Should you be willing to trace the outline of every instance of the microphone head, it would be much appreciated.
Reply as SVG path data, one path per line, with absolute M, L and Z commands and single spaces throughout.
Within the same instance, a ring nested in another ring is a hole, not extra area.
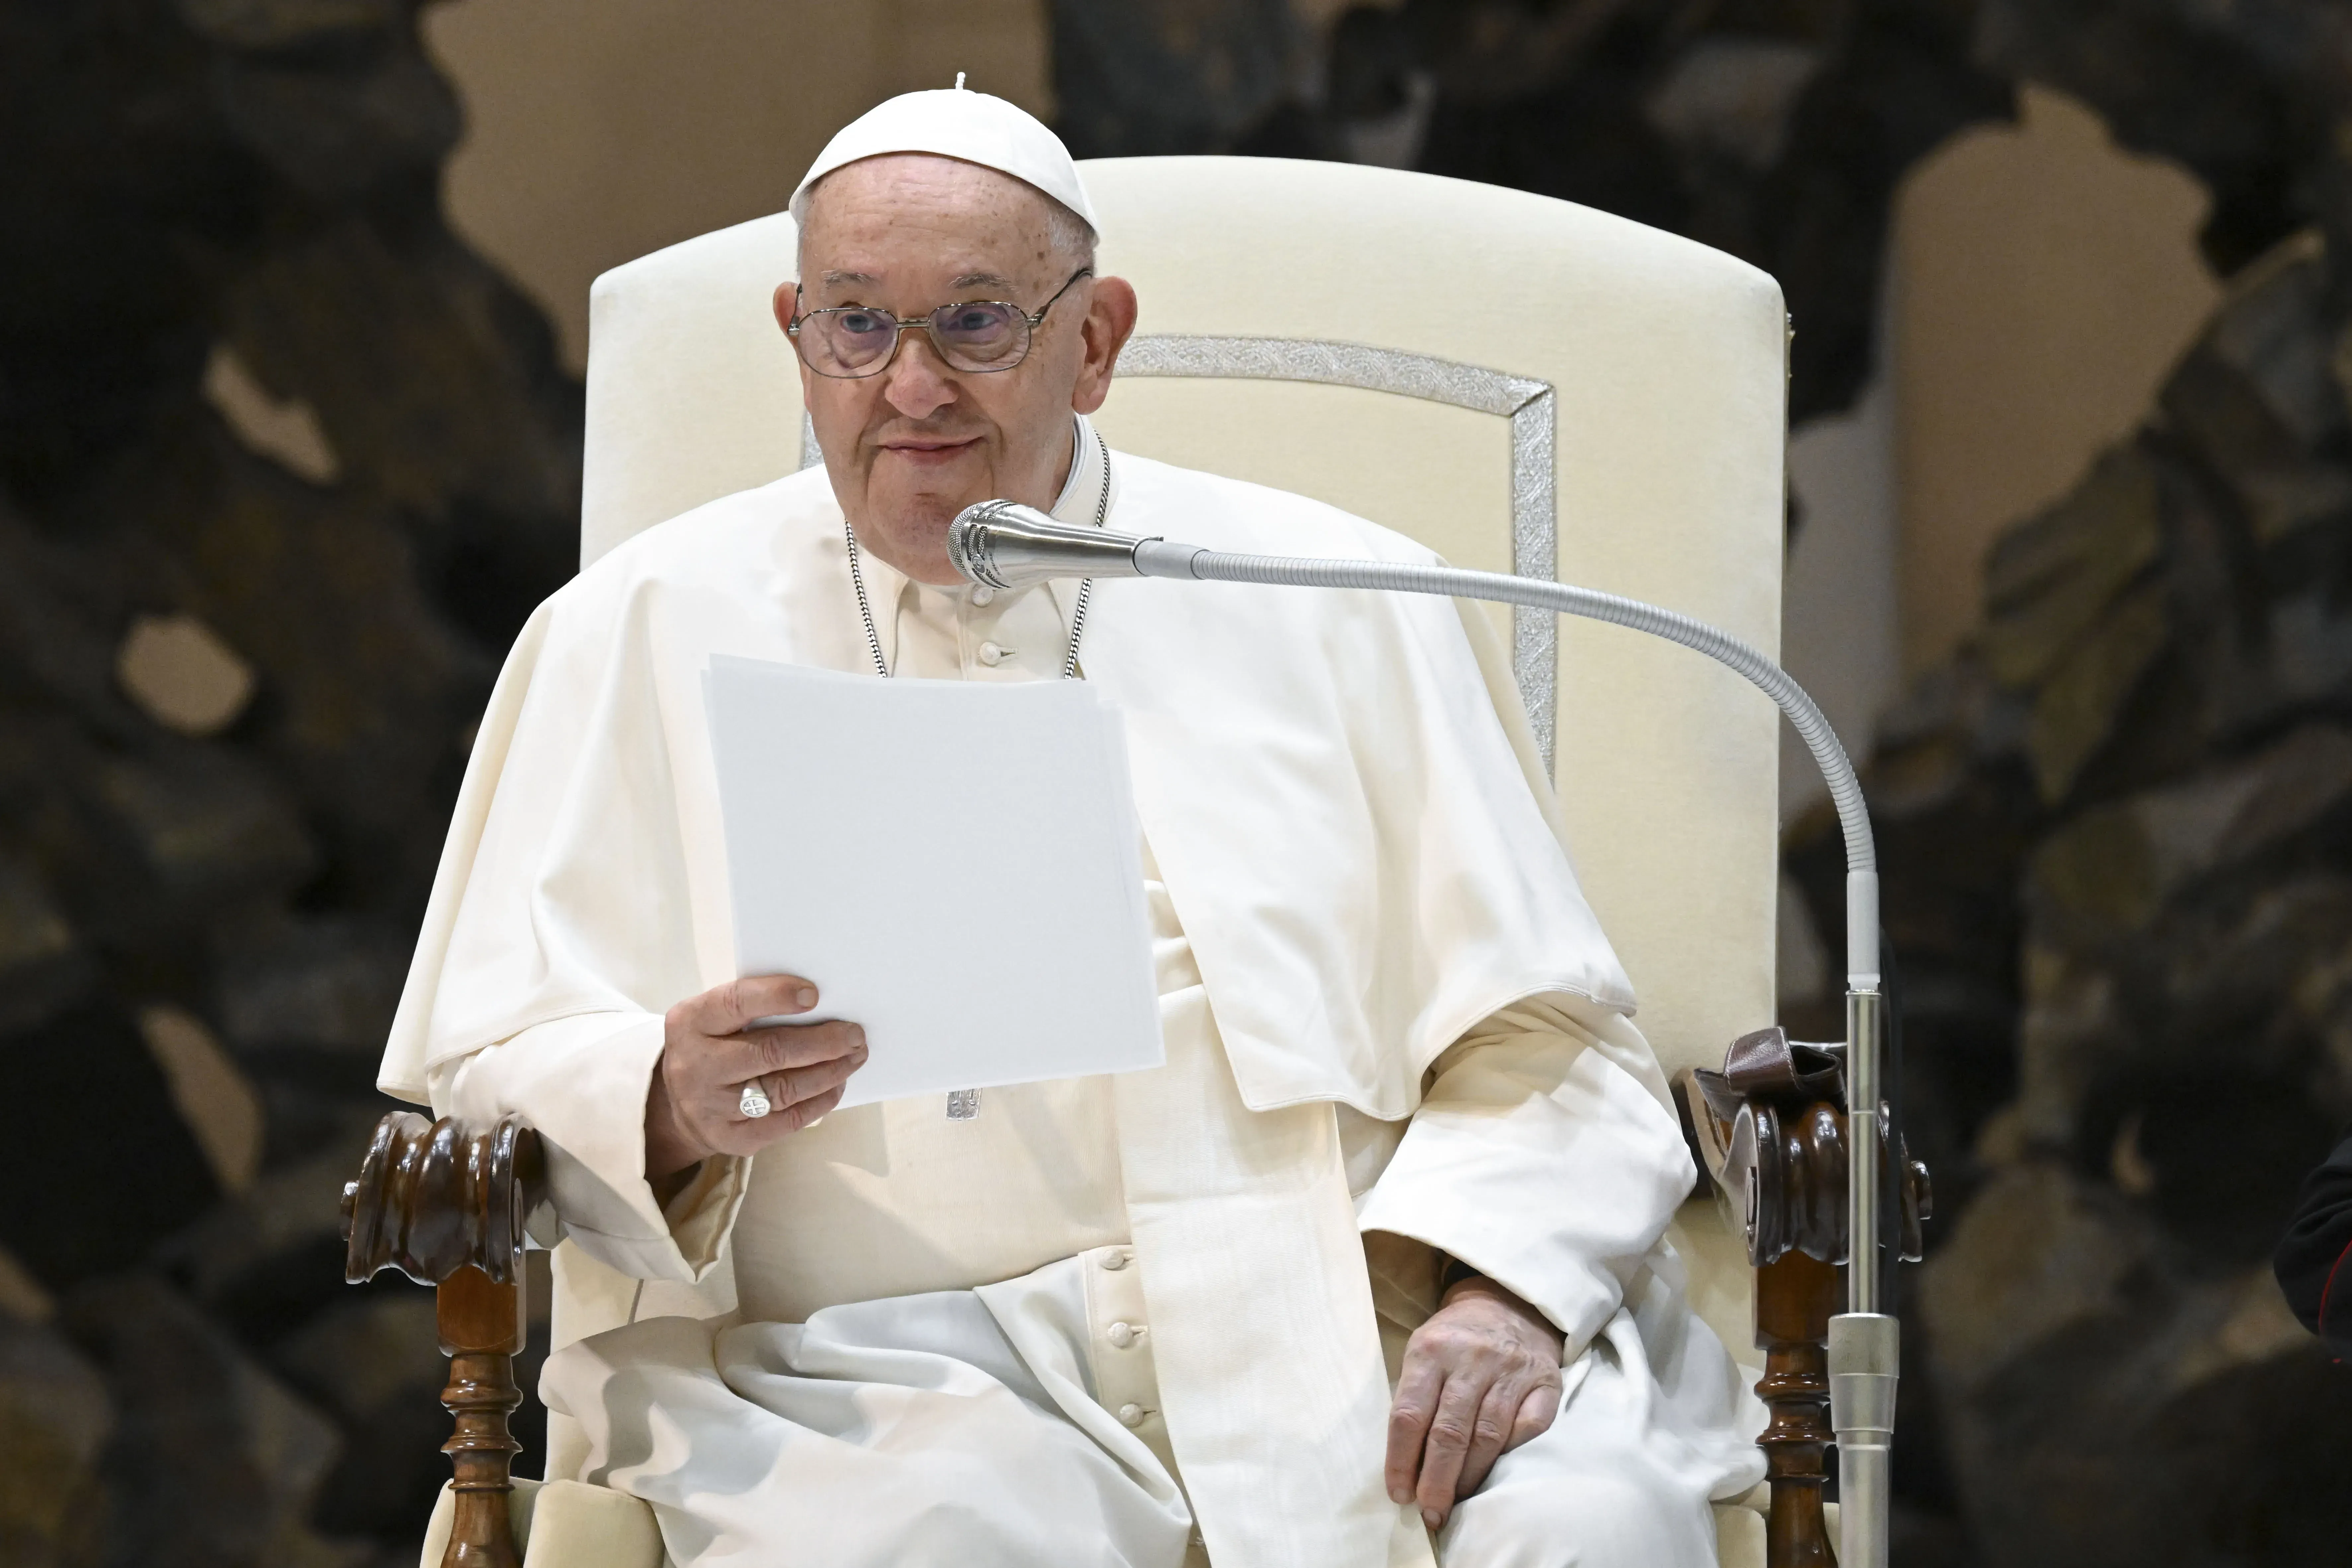
M 969 582 L 1000 590 L 1021 588 L 1056 577 L 1137 576 L 1142 574 L 1133 557 L 1139 538 L 1091 527 L 1064 523 L 1035 509 L 1001 499 L 976 504 L 959 514 L 948 530 L 947 549 L 952 566 Z

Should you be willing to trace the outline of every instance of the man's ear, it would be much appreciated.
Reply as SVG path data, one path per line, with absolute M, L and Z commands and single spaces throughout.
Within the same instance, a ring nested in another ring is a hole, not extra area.
M 781 331 L 788 327 L 797 310 L 798 294 L 796 282 L 787 280 L 777 285 L 772 296 L 772 304 L 774 316 Z M 813 374 L 795 351 L 793 356 L 793 365 L 801 380 L 804 408 L 809 405 L 812 394 Z
M 1138 319 L 1139 302 L 1132 286 L 1124 279 L 1111 277 L 1096 279 L 1092 289 L 1089 308 L 1082 327 L 1085 358 L 1073 394 L 1072 405 L 1075 412 L 1092 415 L 1108 397 L 1118 356 L 1132 334 Z

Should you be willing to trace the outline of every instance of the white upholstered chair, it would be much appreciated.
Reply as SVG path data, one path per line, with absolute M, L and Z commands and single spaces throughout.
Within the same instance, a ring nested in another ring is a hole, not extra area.
M 1225 158 L 1098 160 L 1083 170 L 1104 225 L 1101 268 L 1134 281 L 1142 316 L 1098 425 L 1117 448 L 1309 494 L 1417 537 L 1462 566 L 1555 577 L 1682 609 L 1773 651 L 1780 626 L 1786 323 L 1778 285 L 1755 268 L 1687 240 L 1553 199 L 1431 176 L 1350 165 Z M 1639 1022 L 1668 1070 L 1719 1063 L 1728 1042 L 1773 1019 L 1777 717 L 1769 700 L 1706 658 L 1615 628 L 1523 613 L 1513 640 L 1520 688 L 1555 760 L 1579 875 L 1640 994 Z M 590 562 L 627 536 L 718 496 L 771 481 L 803 462 L 803 413 L 794 360 L 768 311 L 772 288 L 793 271 L 792 220 L 781 214 L 679 244 L 605 274 L 593 296 L 582 557 Z M 1691 1266 L 1693 1299 L 1737 1355 L 1752 1363 L 1751 1277 L 1741 1246 L 1704 1195 L 1685 1207 L 1674 1238 Z M 1725 1565 L 1763 1563 L 1760 1515 L 1718 1510 Z M 557 1340 L 599 1325 L 558 1295 Z

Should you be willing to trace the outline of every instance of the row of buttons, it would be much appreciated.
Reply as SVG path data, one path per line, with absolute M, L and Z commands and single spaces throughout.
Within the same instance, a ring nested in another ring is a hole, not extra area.
M 1130 1350 L 1142 1341 L 1148 1331 L 1145 1326 L 1121 1320 L 1112 1322 L 1105 1330 L 1105 1336 L 1113 1347 L 1119 1350 Z M 1131 1429 L 1140 1426 L 1153 1413 L 1137 1403 L 1129 1402 L 1119 1405 L 1114 1413 L 1122 1425 Z M 1106 1271 L 1123 1271 L 1131 1260 L 1131 1252 L 1115 1247 L 1103 1250 L 1098 1256 L 1099 1266 Z

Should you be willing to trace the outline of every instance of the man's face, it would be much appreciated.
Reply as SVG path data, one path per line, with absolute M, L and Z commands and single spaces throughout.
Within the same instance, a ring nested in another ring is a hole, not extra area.
M 1084 278 L 1064 294 L 1035 330 L 1026 356 L 1011 370 L 970 374 L 945 363 L 924 331 L 910 326 L 884 371 L 855 380 L 821 376 L 801 364 L 804 398 L 835 494 L 862 544 L 918 581 L 958 582 L 944 548 L 947 525 L 967 506 L 1000 497 L 1043 508 L 1054 501 L 1071 464 L 1071 412 L 1092 413 L 1107 395 L 1112 365 L 1136 319 L 1133 290 L 1121 280 Z M 863 160 L 830 174 L 813 195 L 801 243 L 802 284 L 780 286 L 774 304 L 781 323 L 810 310 L 855 305 L 885 310 L 902 321 L 917 321 L 942 304 L 1002 300 L 1033 315 L 1086 262 L 1050 245 L 1047 201 L 1029 185 L 995 171 L 950 159 L 906 153 Z

